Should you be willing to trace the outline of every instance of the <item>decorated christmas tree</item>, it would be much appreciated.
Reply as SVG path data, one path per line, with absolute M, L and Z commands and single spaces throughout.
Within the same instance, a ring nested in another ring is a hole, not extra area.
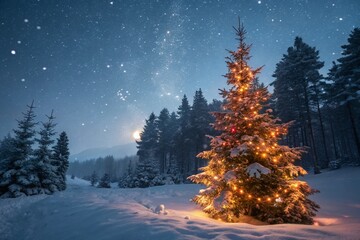
M 202 172 L 188 178 L 194 182 L 203 184 L 208 188 L 200 190 L 199 194 L 194 197 L 193 201 L 201 206 L 205 212 L 214 218 L 230 222 L 236 222 L 243 216 L 251 216 L 259 220 L 270 223 L 293 223 L 312 224 L 315 213 L 319 207 L 316 203 L 308 199 L 309 195 L 317 192 L 304 181 L 297 178 L 307 173 L 302 167 L 294 165 L 294 161 L 300 159 L 302 150 L 282 145 L 278 142 L 286 135 L 290 123 L 280 123 L 278 119 L 272 116 L 272 110 L 266 107 L 269 96 L 267 89 L 257 84 L 256 78 L 262 68 L 253 69 L 247 64 L 250 59 L 250 46 L 245 43 L 246 31 L 240 22 L 238 28 L 234 28 L 239 42 L 238 51 L 229 51 L 230 55 L 227 59 L 228 72 L 225 76 L 230 89 L 219 90 L 224 100 L 223 111 L 214 113 L 215 119 L 214 128 L 222 134 L 211 139 L 211 149 L 200 153 L 198 157 L 208 160 L 208 165 L 202 168 Z

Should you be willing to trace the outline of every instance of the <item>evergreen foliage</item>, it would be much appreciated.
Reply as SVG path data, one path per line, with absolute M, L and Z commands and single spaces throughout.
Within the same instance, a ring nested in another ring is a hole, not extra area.
M 23 113 L 23 119 L 18 122 L 18 128 L 14 130 L 14 137 L 8 136 L 0 142 L 0 197 L 4 198 L 11 197 L 18 197 L 26 195 L 31 195 L 44 193 L 49 194 L 59 190 L 64 190 L 67 184 L 61 179 L 65 179 L 65 172 L 60 173 L 59 170 L 61 164 L 57 164 L 56 155 L 52 149 L 52 146 L 54 142 L 53 138 L 55 134 L 54 129 L 55 125 L 54 121 L 53 113 L 49 116 L 47 122 L 42 123 L 39 133 L 39 138 L 35 138 L 36 131 L 35 127 L 37 123 L 35 121 L 34 106 L 33 103 L 28 107 L 27 113 Z M 37 144 L 37 149 L 33 150 L 32 147 L 35 141 Z M 69 154 L 68 149 L 65 155 L 67 160 Z
M 32 104 L 27 106 L 28 108 L 27 112 L 23 114 L 23 119 L 18 122 L 18 128 L 14 130 L 14 147 L 13 152 L 9 158 L 9 162 L 8 167 L 4 172 L 2 178 L 2 184 L 6 189 L 2 196 L 3 197 L 17 197 L 25 195 L 32 195 L 38 193 L 38 179 L 34 172 L 34 167 L 32 159 L 31 159 L 33 152 L 32 146 L 34 142 L 35 131 L 35 127 L 37 123 L 34 120 L 35 118 L 33 101 Z
M 190 164 L 191 154 L 190 152 L 191 148 L 191 136 L 190 138 L 191 130 L 191 107 L 185 94 L 180 105 L 177 112 L 178 116 L 179 127 L 175 134 L 175 144 L 176 146 L 175 151 L 175 155 L 177 159 L 177 163 L 179 170 L 182 175 L 187 176 L 191 168 Z
M 68 144 L 69 146 L 69 141 L 66 132 L 62 131 L 57 140 L 56 144 L 53 148 L 53 160 L 52 164 L 57 167 L 56 168 L 56 175 L 57 175 L 59 179 L 58 184 L 58 189 L 61 190 L 65 190 L 66 188 L 66 173 L 69 167 L 69 155 L 70 157 L 69 149 Z
M 344 56 L 336 60 L 340 63 L 332 71 L 335 71 L 334 75 L 334 83 L 333 87 L 334 91 L 333 99 L 341 105 L 348 103 L 351 104 L 355 102 L 359 102 L 360 96 L 359 92 L 360 88 L 360 28 L 355 28 L 350 34 L 348 39 L 348 43 L 342 46 L 343 51 L 342 54 Z
M 101 179 L 100 180 L 98 186 L 100 188 L 111 188 L 110 183 L 110 178 L 109 174 L 105 173 Z
M 134 175 L 135 173 L 134 181 L 131 185 L 135 187 L 148 187 L 156 184 L 152 182 L 157 175 L 158 175 L 161 170 L 160 167 L 163 162 L 163 157 L 159 160 L 156 156 L 161 153 L 159 149 L 158 151 L 157 145 L 159 142 L 158 121 L 154 113 L 151 113 L 149 117 L 146 121 L 144 128 L 140 135 L 141 137 L 140 141 L 137 141 L 138 145 L 138 153 L 139 159 Z M 163 110 L 163 117 L 165 122 L 167 117 L 166 114 L 167 110 Z M 167 144 L 164 141 L 163 144 Z M 166 146 L 162 146 L 163 148 Z
M 10 183 L 11 179 L 7 177 L 6 177 L 5 173 L 10 170 L 11 158 L 15 150 L 15 139 L 10 136 L 10 134 L 9 133 L 6 137 L 5 136 L 1 142 L 0 140 L 0 196 L 7 192 L 7 188 Z
M 343 45 L 342 57 L 338 59 L 339 65 L 334 64 L 333 68 L 330 71 L 329 75 L 332 76 L 333 83 L 330 90 L 332 95 L 331 99 L 336 103 L 338 108 L 345 107 L 351 128 L 353 137 L 357 151 L 358 164 L 360 165 L 360 130 L 356 127 L 358 126 L 359 112 L 358 110 L 360 106 L 360 28 L 355 28 L 350 34 L 348 40 L 348 44 Z
M 301 132 L 303 136 L 303 142 L 299 145 L 311 147 L 312 156 L 312 161 L 315 173 L 319 173 L 319 163 L 318 151 L 316 147 L 315 136 L 313 121 L 313 108 L 319 107 L 320 84 L 322 77 L 318 70 L 323 67 L 324 63 L 319 60 L 319 53 L 315 48 L 310 46 L 303 42 L 302 38 L 296 37 L 294 42 L 294 46 L 288 48 L 287 53 L 277 65 L 273 76 L 277 79 L 273 82 L 274 88 L 275 110 L 276 114 L 284 121 L 291 121 L 298 118 L 297 125 L 293 125 L 290 129 L 290 134 L 295 135 Z M 328 163 L 328 159 L 324 159 L 325 165 Z M 319 108 L 317 108 L 319 116 L 320 114 Z M 326 150 L 324 155 L 327 156 Z M 322 139 L 323 143 L 326 140 Z
M 98 178 L 98 174 L 97 176 L 96 171 L 94 171 L 91 176 L 90 180 L 91 186 L 95 186 L 99 179 Z
M 54 129 L 56 124 L 54 122 L 53 111 L 50 116 L 47 116 L 48 120 L 47 122 L 42 123 L 42 128 L 39 133 L 40 137 L 35 139 L 38 144 L 38 148 L 35 152 L 34 155 L 36 163 L 35 167 L 39 181 L 40 187 L 44 192 L 49 194 L 53 192 L 58 191 L 59 179 L 57 173 L 57 166 L 53 165 L 54 162 L 52 158 L 53 156 L 52 152 L 51 147 L 55 141 L 52 139 L 55 134 Z
M 195 92 L 191 114 L 190 123 L 191 121 L 191 131 L 192 137 L 191 137 L 194 148 L 195 153 L 201 152 L 208 147 L 209 141 L 207 137 L 206 138 L 206 133 L 209 133 L 210 125 L 210 121 L 211 119 L 209 113 L 209 108 L 207 102 L 202 93 L 201 89 Z M 197 173 L 199 168 L 205 165 L 205 162 L 195 156 L 194 161 L 194 172 Z
M 273 117 L 271 108 L 263 111 L 264 105 L 270 96 L 266 88 L 254 87 L 254 80 L 262 68 L 252 69 L 248 66 L 250 46 L 245 43 L 245 36 L 246 32 L 243 26 L 239 24 L 239 28 L 235 28 L 239 43 L 238 49 L 234 51 L 229 51 L 230 55 L 227 59 L 228 72 L 225 76 L 230 89 L 223 89 L 220 93 L 225 100 L 223 105 L 224 111 L 214 113 L 216 120 L 213 127 L 222 133 L 211 139 L 211 150 L 201 152 L 198 156 L 209 161 L 207 166 L 203 167 L 201 173 L 188 177 L 194 182 L 203 184 L 208 187 L 200 191 L 198 195 L 194 197 L 193 201 L 203 207 L 204 211 L 212 217 L 222 219 L 226 221 L 233 222 L 243 215 L 248 215 L 269 223 L 297 223 L 312 224 L 318 205 L 307 197 L 316 191 L 310 188 L 306 182 L 297 179 L 297 177 L 307 173 L 304 169 L 293 164 L 295 160 L 300 159 L 301 149 L 293 148 L 278 143 L 281 137 L 286 135 L 289 124 L 283 124 Z
M 158 141 L 157 146 L 157 153 L 156 153 L 159 158 L 159 161 L 160 173 L 165 173 L 166 171 L 168 161 L 170 156 L 169 155 L 171 144 L 171 135 L 172 135 L 170 127 L 170 115 L 168 109 L 164 108 L 165 109 L 162 109 L 157 120 Z
M 301 164 L 309 169 L 310 161 L 315 173 L 319 173 L 319 168 L 327 168 L 335 162 L 339 165 L 360 165 L 360 132 L 359 128 L 360 108 L 359 64 L 360 60 L 359 39 L 360 29 L 355 27 L 349 36 L 347 44 L 342 46 L 343 50 L 342 55 L 332 66 L 325 79 L 319 72 L 324 63 L 319 60 L 319 52 L 314 48 L 309 46 L 299 37 L 295 38 L 294 46 L 290 47 L 277 66 L 274 74 L 275 80 L 272 84 L 274 88 L 274 93 L 270 102 L 275 110 L 275 114 L 285 121 L 295 120 L 290 128 L 287 136 L 281 141 L 291 146 L 310 146 L 309 154 L 303 154 Z

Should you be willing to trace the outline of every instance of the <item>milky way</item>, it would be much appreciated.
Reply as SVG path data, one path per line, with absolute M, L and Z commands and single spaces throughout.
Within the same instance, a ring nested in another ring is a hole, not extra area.
M 297 36 L 301 36 L 305 42 L 319 50 L 321 59 L 326 64 L 321 73 L 325 74 L 333 61 L 341 56 L 341 45 L 345 44 L 351 29 L 360 26 L 360 1 L 341 0 L 333 1 L 271 0 L 173 1 L 131 1 L 65 0 L 59 1 L 7 0 L 0 1 L 0 137 L 4 136 L 17 126 L 15 119 L 21 119 L 21 112 L 34 100 L 38 121 L 44 121 L 53 108 L 58 124 L 56 130 L 60 132 L 64 130 L 69 134 L 71 151 L 74 153 L 88 148 L 118 145 L 133 141 L 132 132 L 143 127 L 144 121 L 153 110 L 157 115 L 164 106 L 173 111 L 177 109 L 184 93 L 191 99 L 196 89 L 201 88 L 209 101 L 215 98 L 219 99 L 218 88 L 225 88 L 225 79 L 221 76 L 226 73 L 225 58 L 227 54 L 226 49 L 236 49 L 236 43 L 232 26 L 237 25 L 238 15 L 248 29 L 247 41 L 253 44 L 251 64 L 255 67 L 266 65 L 259 79 L 267 85 L 273 80 L 271 76 L 277 63 Z

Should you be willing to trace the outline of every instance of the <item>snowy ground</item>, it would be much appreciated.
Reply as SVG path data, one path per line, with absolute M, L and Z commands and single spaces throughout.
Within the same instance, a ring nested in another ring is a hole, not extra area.
M 200 185 L 182 185 L 164 186 L 145 189 L 99 189 L 91 187 L 88 182 L 81 180 L 69 180 L 68 190 L 49 196 L 44 195 L 17 199 L 0 199 L 0 240 L 26 239 L 31 240 L 64 240 L 85 239 L 89 240 L 116 239 L 229 239 L 360 239 L 360 168 L 347 168 L 334 171 L 325 172 L 319 175 L 308 175 L 306 179 L 312 187 L 319 189 L 321 193 L 312 197 L 322 206 L 316 218 L 316 226 L 286 224 L 276 225 L 255 225 L 244 223 L 226 223 L 210 219 L 203 214 L 189 199 L 199 191 Z M 156 208 L 161 204 L 165 204 L 165 210 L 158 214 Z

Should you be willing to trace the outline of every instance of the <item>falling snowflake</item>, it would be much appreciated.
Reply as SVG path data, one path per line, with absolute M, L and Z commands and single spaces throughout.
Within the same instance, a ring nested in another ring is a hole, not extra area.
M 16 54 L 16 51 L 15 50 L 11 50 L 11 54 L 14 55 Z

